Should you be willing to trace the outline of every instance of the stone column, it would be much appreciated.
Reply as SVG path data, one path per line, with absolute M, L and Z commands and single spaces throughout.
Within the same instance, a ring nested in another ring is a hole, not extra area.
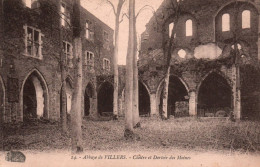
M 158 93 L 161 91 L 157 91 L 159 92 L 156 94 L 156 111 L 158 114 L 159 116 L 160 110 L 160 106 L 159 108 L 160 102 L 160 95 L 162 94 Z
M 120 96 L 118 96 L 118 116 L 119 118 L 122 114 L 121 115 L 122 111 L 122 100 Z
M 150 93 L 150 102 L 151 116 L 155 115 L 159 115 L 159 113 L 157 111 L 156 103 L 157 105 L 156 101 L 157 103 L 156 97 L 156 93 L 152 93 L 151 95 Z
M 192 116 L 196 116 L 197 114 L 197 105 L 196 92 L 195 91 L 191 91 L 190 93 L 189 91 L 189 115 Z
M 91 98 L 90 99 L 90 116 L 95 119 L 96 118 L 98 117 L 97 100 L 96 96 L 95 96 Z
M 125 103 L 123 97 L 120 97 L 118 103 L 118 116 L 121 117 L 119 116 L 123 117 L 124 115 L 124 105 Z

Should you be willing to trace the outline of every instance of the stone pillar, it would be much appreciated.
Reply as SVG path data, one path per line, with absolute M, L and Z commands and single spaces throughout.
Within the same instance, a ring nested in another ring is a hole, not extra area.
M 94 97 L 89 99 L 90 101 L 90 111 L 89 109 L 90 113 L 90 117 L 94 118 L 94 119 L 98 117 L 97 103 L 97 99 L 94 95 Z
M 161 96 L 160 91 L 158 91 L 156 95 L 156 111 L 158 114 L 159 116 L 160 110 L 160 106 L 159 108 L 160 104 L 160 94 Z
M 124 103 L 125 105 L 123 97 L 120 97 L 118 103 L 118 114 L 119 118 L 121 115 L 123 118 L 124 114 Z
M 190 93 L 189 91 L 189 115 L 192 116 L 196 116 L 197 114 L 197 105 L 196 92 L 195 91 L 191 91 Z
M 120 97 L 119 97 L 118 102 L 118 115 L 119 117 L 122 116 L 122 104 L 123 106 L 122 102 L 122 98 Z
M 157 102 L 156 98 L 156 94 L 154 93 L 152 94 L 150 94 L 150 102 L 151 116 L 155 115 L 159 115 L 159 113 L 157 111 L 156 103 L 157 105 L 156 101 Z
M 241 119 L 241 100 L 240 83 L 240 79 L 239 75 L 240 75 L 239 71 L 239 67 L 237 67 L 234 65 L 232 65 L 232 89 L 233 99 L 232 97 L 233 101 L 233 106 L 234 118 L 237 119 Z

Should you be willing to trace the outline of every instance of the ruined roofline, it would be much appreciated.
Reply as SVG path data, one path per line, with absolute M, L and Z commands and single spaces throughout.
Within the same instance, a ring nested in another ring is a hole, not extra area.
M 141 33 L 141 35 L 145 33 L 147 29 L 148 25 L 150 25 L 153 21 L 155 19 L 155 15 L 153 13 L 153 16 L 149 19 L 148 23 L 146 23 L 145 27 L 147 28 L 144 30 L 145 31 Z M 168 0 L 164 0 L 155 12 L 155 14 L 159 12 L 158 11 L 162 9 L 167 2 L 166 1 Z
M 212 0 L 182 0 L 183 5 L 186 10 L 189 9 L 191 11 L 196 11 L 197 7 L 199 6 L 203 6 L 207 4 L 211 1 L 214 1 Z M 216 16 L 220 10 L 229 4 L 233 3 L 234 2 L 243 2 L 248 3 L 254 6 L 257 10 L 260 15 L 260 0 L 224 0 L 226 1 L 222 0 L 226 3 L 222 3 L 221 6 L 218 6 L 218 9 L 215 14 Z M 168 3 L 172 0 L 164 0 L 161 4 L 156 11 L 157 14 L 158 12 L 159 11 L 164 11 L 164 7 L 168 6 Z M 148 27 L 152 25 L 155 19 L 155 18 L 154 14 L 150 19 L 146 25 L 146 30 L 140 34 L 144 34 L 147 31 Z M 167 17 L 166 17 L 162 19 L 165 21 L 167 20 Z M 169 11 L 167 15 L 169 16 Z M 189 6 L 188 7 L 188 8 L 185 7 Z M 216 1 L 218 0 L 214 0 Z

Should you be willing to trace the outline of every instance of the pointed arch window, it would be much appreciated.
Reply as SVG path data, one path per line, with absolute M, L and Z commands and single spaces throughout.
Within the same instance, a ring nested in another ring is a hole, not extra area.
M 223 14 L 222 17 L 222 30 L 223 32 L 228 31 L 230 31 L 230 16 L 227 12 L 226 14 Z
M 251 27 L 251 14 L 250 10 L 244 10 L 242 13 L 242 29 L 249 28 Z
M 174 23 L 173 22 L 169 24 L 169 37 L 171 37 L 173 28 L 174 27 Z
M 186 36 L 192 36 L 193 34 L 193 24 L 191 19 L 190 19 L 186 21 Z

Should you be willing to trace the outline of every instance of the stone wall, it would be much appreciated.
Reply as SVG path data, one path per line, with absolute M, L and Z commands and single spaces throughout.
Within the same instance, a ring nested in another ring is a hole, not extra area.
M 60 33 L 60 17 L 56 12 L 60 10 L 59 1 L 49 0 L 40 0 L 40 7 L 36 9 L 31 9 L 25 6 L 22 0 L 4 1 L 4 9 L 3 22 L 4 28 L 2 33 L 1 31 L 1 38 L 3 42 L 1 45 L 0 50 L 5 49 L 0 52 L 0 74 L 2 83 L 0 91 L 1 95 L 0 99 L 2 100 L 3 96 L 3 92 L 5 92 L 4 112 L 2 101 L 1 104 L 1 114 L 3 114 L 5 122 L 14 121 L 23 121 L 22 111 L 23 113 L 22 94 L 24 84 L 31 73 L 36 73 L 38 77 L 42 78 L 42 84 L 46 83 L 48 100 L 46 100 L 47 112 L 46 118 L 58 120 L 60 116 L 60 103 L 61 83 L 60 54 L 62 50 L 60 40 L 60 34 L 62 34 L 61 41 L 66 41 L 72 44 L 72 32 L 70 28 L 66 27 L 62 27 L 62 33 Z M 95 53 L 95 69 L 91 70 L 87 67 L 83 65 L 83 96 L 88 83 L 92 83 L 94 91 L 97 92 L 97 81 L 96 76 L 103 75 L 104 77 L 113 75 L 112 67 L 113 65 L 112 59 L 113 49 L 113 30 L 87 11 L 82 8 L 81 14 L 82 18 L 81 23 L 82 26 L 83 52 L 87 50 Z M 25 25 L 34 28 L 41 33 L 42 57 L 33 57 L 25 53 Z M 85 31 L 84 27 L 86 19 L 92 19 L 94 26 L 98 27 L 94 33 L 94 41 L 87 40 L 85 37 Z M 72 82 L 75 75 L 73 66 L 72 68 L 66 67 L 66 78 L 70 78 Z M 108 72 L 103 69 L 103 58 L 106 58 L 110 60 L 111 71 Z M 15 79 L 18 81 L 17 86 L 8 88 L 8 78 Z M 103 35 L 99 36 L 104 30 L 108 32 L 109 39 L 108 37 L 107 45 L 103 45 Z M 97 104 L 96 93 L 94 95 L 92 102 L 94 106 L 94 112 L 97 112 L 95 108 Z M 68 0 L 67 2 L 69 12 L 72 14 L 72 1 Z M 16 100 L 10 100 L 10 96 L 18 96 Z M 82 108 L 84 108 L 84 98 L 82 98 Z M 61 58 L 64 62 L 65 56 Z M 83 54 L 83 59 L 85 58 L 85 55 Z
M 239 76 L 235 74 L 237 69 L 234 66 L 235 61 L 242 66 L 257 63 L 259 55 L 258 32 L 260 1 L 238 1 L 236 4 L 234 0 L 218 0 L 214 1 L 210 0 L 187 0 L 181 2 L 181 14 L 176 25 L 176 35 L 172 52 L 171 67 L 170 75 L 178 77 L 183 83 L 187 89 L 189 94 L 189 111 L 190 115 L 197 115 L 197 110 L 198 96 L 201 85 L 205 79 L 213 73 L 216 73 L 227 81 L 228 85 L 232 90 L 232 98 L 240 98 L 240 88 L 237 82 L 241 82 Z M 165 75 L 165 54 L 167 51 L 167 44 L 169 41 L 169 24 L 174 21 L 174 16 L 171 10 L 166 10 L 171 7 L 169 0 L 165 0 L 156 12 L 155 16 L 151 18 L 149 22 L 146 26 L 146 30 L 142 35 L 141 49 L 139 57 L 139 73 L 140 79 L 147 85 L 151 93 L 150 96 L 157 107 L 152 107 L 151 113 L 159 114 L 160 99 L 163 86 L 163 79 Z M 250 10 L 251 14 L 251 27 L 246 29 L 242 29 L 241 16 L 243 10 Z M 232 29 L 228 32 L 222 32 L 221 27 L 222 25 L 221 20 L 223 13 L 229 13 L 231 18 L 230 25 Z M 190 19 L 193 21 L 192 36 L 186 36 L 185 22 Z M 238 44 L 238 51 L 240 56 L 238 63 L 235 57 L 235 50 L 234 42 Z M 186 53 L 183 58 L 177 53 L 183 49 Z M 240 99 L 232 105 L 241 106 Z M 254 80 L 255 84 L 260 83 L 260 80 Z M 233 109 L 241 109 L 233 106 Z M 243 92 L 241 95 L 243 100 Z M 239 17 L 235 18 L 236 14 Z

